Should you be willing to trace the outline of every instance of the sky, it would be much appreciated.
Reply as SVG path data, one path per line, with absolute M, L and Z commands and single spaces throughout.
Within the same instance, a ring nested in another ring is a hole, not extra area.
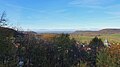
M 69 29 L 82 30 L 94 30 L 108 28 L 120 28 L 120 0 L 0 0 L 0 15 L 4 10 L 6 13 L 6 17 L 8 20 L 8 22 L 9 26 L 14 27 L 20 28 L 25 30 L 30 29 L 30 30 L 47 29 L 66 29 L 71 30 Z

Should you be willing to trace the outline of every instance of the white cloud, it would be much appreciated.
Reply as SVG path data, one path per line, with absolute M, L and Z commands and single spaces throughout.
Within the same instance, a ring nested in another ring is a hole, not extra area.
M 69 2 L 70 5 L 83 7 L 94 8 L 103 8 L 104 5 L 109 4 L 117 0 L 71 0 L 73 1 Z
M 93 5 L 100 4 L 99 0 L 72 0 L 74 1 L 70 2 L 70 4 L 77 5 Z
M 78 5 L 82 4 L 80 5 L 99 5 L 104 4 L 107 3 L 105 4 L 111 3 L 117 0 L 109 0 L 109 3 L 108 0 L 74 0 L 69 3 Z

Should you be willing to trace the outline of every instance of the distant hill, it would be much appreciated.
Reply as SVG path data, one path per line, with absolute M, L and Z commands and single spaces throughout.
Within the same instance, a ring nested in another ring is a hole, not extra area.
M 52 33 L 59 34 L 63 33 L 74 34 L 84 35 L 83 36 L 85 35 L 86 36 L 97 36 L 95 35 L 99 36 L 97 35 L 108 34 L 120 34 L 120 29 L 104 29 L 97 31 L 79 31 L 81 30 L 73 31 L 44 31 L 40 32 L 28 31 L 23 31 L 19 32 L 13 29 L 4 27 L 0 27 L 0 35 L 6 35 L 4 36 L 15 35 L 13 36 L 22 35 L 27 33 L 34 34 L 42 34 L 49 33 L 54 34 Z
M 24 34 L 37 34 L 37 32 L 31 31 L 20 31 Z
M 39 34 L 43 34 L 47 33 L 54 34 L 60 34 L 65 33 L 66 34 L 73 33 L 73 31 L 41 31 L 37 32 Z
M 118 34 L 116 33 L 120 34 L 120 29 L 103 29 L 99 31 L 101 33 L 106 34 L 104 33 L 109 34 Z
M 105 34 L 120 34 L 120 29 L 101 29 L 103 30 L 95 31 L 76 31 L 71 34 L 78 34 L 88 36 L 93 36 Z

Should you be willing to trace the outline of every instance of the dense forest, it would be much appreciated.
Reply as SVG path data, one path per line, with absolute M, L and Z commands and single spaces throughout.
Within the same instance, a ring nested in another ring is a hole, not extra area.
M 44 36 L 39 36 L 39 37 L 35 34 L 28 32 L 23 32 L 15 30 L 10 28 L 4 27 L 6 21 L 7 20 L 3 19 L 4 14 L 1 18 L 0 23 L 0 67 L 119 67 L 120 65 L 120 44 L 118 43 L 111 43 L 111 45 L 106 46 L 98 36 L 97 38 L 97 36 L 92 39 L 89 44 L 84 43 L 76 41 L 74 38 L 70 38 L 70 35 L 68 34 L 59 34 L 53 35 L 55 36 L 50 35 L 45 38 L 42 37 Z

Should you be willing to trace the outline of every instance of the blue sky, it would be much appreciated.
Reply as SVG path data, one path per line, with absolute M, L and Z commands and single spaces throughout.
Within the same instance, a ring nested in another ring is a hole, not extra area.
M 9 26 L 15 26 L 19 28 L 20 27 L 25 30 L 26 29 L 34 30 L 37 29 L 72 29 L 89 30 L 94 30 L 106 28 L 120 28 L 120 0 L 0 0 L 0 13 L 4 12 L 5 10 L 7 15 Z

